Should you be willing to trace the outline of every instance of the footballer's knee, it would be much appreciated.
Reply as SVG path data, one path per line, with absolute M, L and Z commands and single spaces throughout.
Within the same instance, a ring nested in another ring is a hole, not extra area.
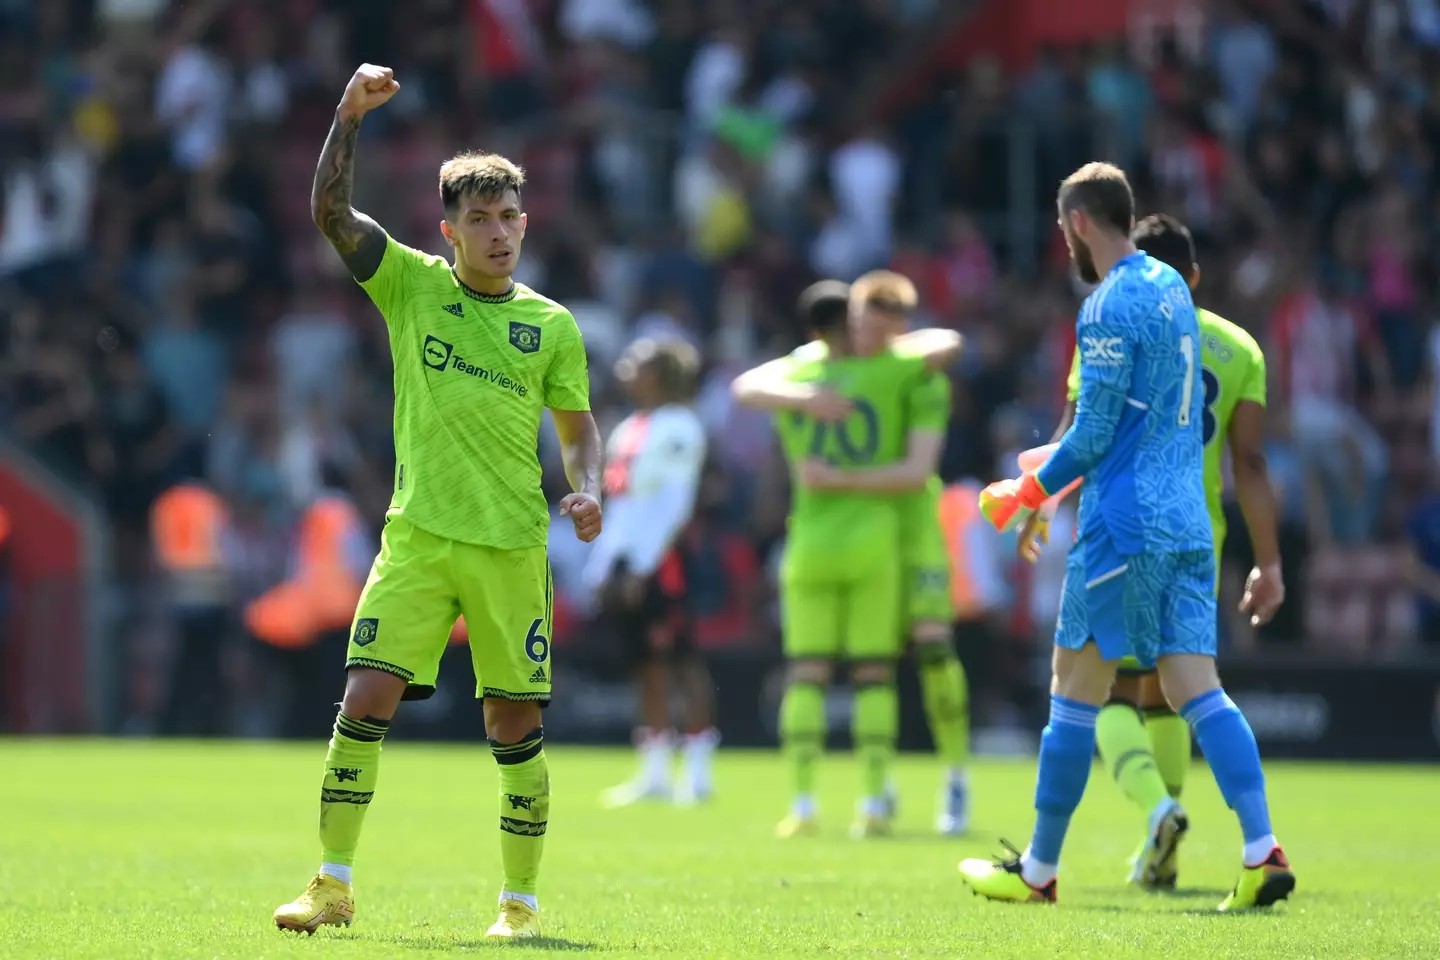
M 1172 708 L 1178 712 L 1191 701 L 1221 687 L 1214 658 L 1196 654 L 1176 654 L 1161 658 L 1157 663 L 1159 683 L 1162 689 L 1164 698 Z
M 490 740 L 503 745 L 519 743 L 542 726 L 542 713 L 540 704 L 535 701 L 514 701 L 491 697 L 483 700 L 483 711 L 486 734 Z
M 850 677 L 852 685 L 856 687 L 875 686 L 885 686 L 894 683 L 894 662 L 889 660 L 865 660 L 852 662 L 850 666 Z
M 393 717 L 406 690 L 407 680 L 387 671 L 374 668 L 357 666 L 348 669 L 345 688 L 340 710 L 348 717 L 389 720 Z
M 951 649 L 952 629 L 949 624 L 941 621 L 922 621 L 914 625 L 911 632 L 911 639 L 918 651 L 922 651 L 928 647 L 939 647 L 947 650 Z
M 1054 677 L 1052 683 L 1052 693 L 1065 698 L 1096 707 L 1103 705 L 1109 697 L 1114 681 L 1118 660 L 1107 661 L 1103 659 L 1096 644 L 1092 640 L 1078 650 L 1057 646 L 1054 655 Z
M 834 671 L 834 665 L 832 661 L 821 659 L 798 659 L 790 661 L 787 671 L 787 679 L 790 684 L 806 684 L 822 686 L 827 686 L 832 682 Z

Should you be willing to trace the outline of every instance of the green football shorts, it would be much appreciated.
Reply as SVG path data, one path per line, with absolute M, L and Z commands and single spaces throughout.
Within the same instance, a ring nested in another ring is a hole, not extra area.
M 894 565 L 883 565 L 861 577 L 843 580 L 808 580 L 786 575 L 782 579 L 782 621 L 784 654 L 789 659 L 847 659 L 853 661 L 897 659 L 900 652 L 900 640 L 894 628 L 901 614 L 900 571 Z
M 422 530 L 398 515 L 387 520 L 380 549 L 358 603 L 347 654 L 347 667 L 366 667 L 387 671 L 408 681 L 405 699 L 425 699 L 434 692 L 439 664 L 458 616 L 465 616 L 478 697 L 546 703 L 551 697 L 550 643 L 554 589 L 544 546 L 505 550 L 453 541 Z

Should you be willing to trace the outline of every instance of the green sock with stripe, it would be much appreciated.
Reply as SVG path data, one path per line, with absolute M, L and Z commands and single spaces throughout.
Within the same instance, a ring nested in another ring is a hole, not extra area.
M 1156 765 L 1144 724 L 1138 710 L 1129 703 L 1110 703 L 1101 710 L 1096 724 L 1096 741 L 1103 761 L 1122 791 L 1148 815 L 1169 796 Z
M 506 892 L 533 898 L 536 893 L 550 805 L 550 788 L 547 759 L 543 749 L 543 728 L 537 728 L 514 744 L 501 744 L 491 739 L 491 748 L 499 770 L 500 810 L 500 844 Z
M 942 642 L 917 643 L 915 647 L 923 702 L 937 754 L 951 771 L 962 769 L 969 760 L 970 744 L 968 689 L 964 668 L 947 639 Z
M 800 798 L 808 798 L 807 803 L 813 800 L 816 770 L 823 749 L 826 734 L 825 691 L 821 685 L 802 682 L 792 682 L 786 689 L 780 709 L 779 728 L 782 751 L 791 765 L 795 795 Z
M 319 831 L 325 865 L 352 866 L 366 814 L 376 786 L 382 741 L 388 731 L 389 721 L 374 718 L 354 719 L 341 712 L 337 716 L 326 760 L 321 796 Z
M 1145 709 L 1145 726 L 1156 766 L 1170 796 L 1178 800 L 1182 792 L 1186 776 L 1192 764 L 1192 739 L 1189 724 L 1173 710 L 1167 707 Z
M 862 797 L 872 801 L 884 795 L 891 765 L 895 755 L 898 730 L 898 700 L 894 683 L 858 685 L 855 691 L 852 721 L 852 737 L 860 767 Z

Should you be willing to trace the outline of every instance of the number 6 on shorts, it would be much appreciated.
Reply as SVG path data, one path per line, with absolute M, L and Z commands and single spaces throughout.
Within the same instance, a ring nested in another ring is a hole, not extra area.
M 531 624 L 525 640 L 525 653 L 530 660 L 536 663 L 543 663 L 547 660 L 549 652 L 549 639 L 539 632 L 544 624 L 544 618 L 536 618 Z

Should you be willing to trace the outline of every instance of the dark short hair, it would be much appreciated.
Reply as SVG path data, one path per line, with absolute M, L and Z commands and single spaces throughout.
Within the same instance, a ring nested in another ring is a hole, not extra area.
M 443 207 L 448 213 L 458 209 L 463 198 L 470 197 L 486 201 L 494 201 L 513 189 L 518 199 L 525 182 L 525 175 L 522 168 L 499 154 L 470 152 L 460 154 L 442 164 L 439 175 L 439 188 Z
M 1184 277 L 1188 279 L 1197 262 L 1196 251 L 1193 238 L 1187 227 L 1173 216 L 1161 213 L 1147 216 L 1139 221 L 1132 232 L 1131 237 L 1137 248 L 1154 258 L 1172 267 Z
M 831 333 L 844 328 L 847 322 L 850 288 L 846 283 L 836 280 L 821 280 L 807 287 L 798 298 L 797 310 L 801 321 L 808 330 L 823 334 Z
M 1134 199 L 1133 192 L 1124 171 L 1112 164 L 1100 162 L 1090 162 L 1078 169 L 1061 183 L 1058 195 L 1059 206 L 1062 214 L 1078 209 L 1084 210 L 1091 218 L 1124 234 L 1129 234 L 1134 217 Z
M 686 341 L 673 338 L 662 339 L 643 338 L 631 344 L 616 363 L 616 376 L 623 381 L 631 379 L 642 369 L 653 370 L 663 395 L 669 401 L 691 400 L 697 390 L 701 364 L 698 352 Z

